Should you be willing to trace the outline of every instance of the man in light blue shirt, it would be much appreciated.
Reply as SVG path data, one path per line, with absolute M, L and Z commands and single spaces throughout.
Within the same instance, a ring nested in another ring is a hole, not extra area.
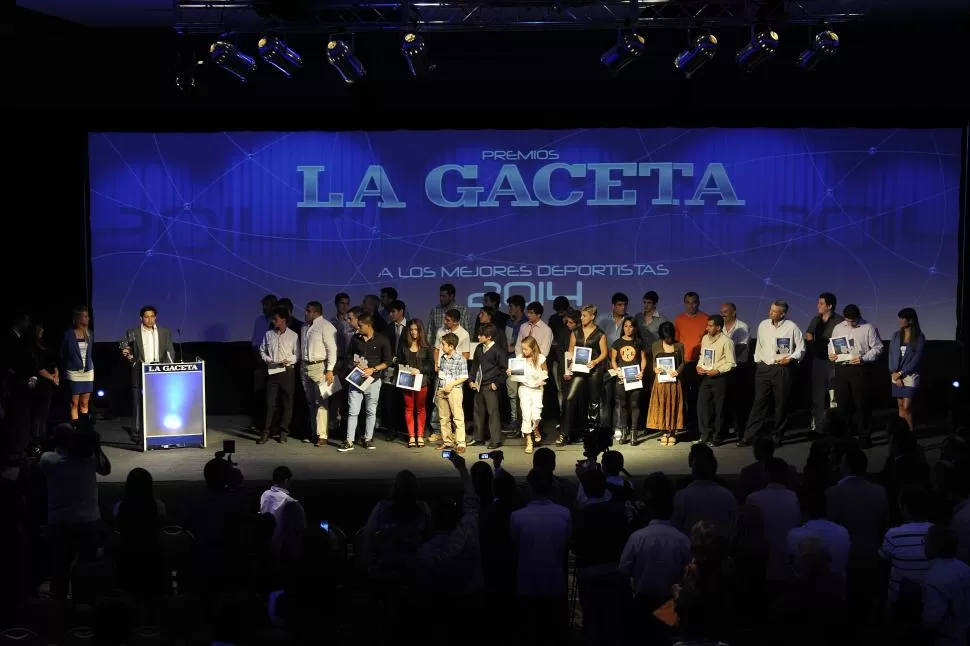
M 860 438 L 863 448 L 871 448 L 871 421 L 872 405 L 870 399 L 870 367 L 883 353 L 883 342 L 875 326 L 862 318 L 859 306 L 850 303 L 843 310 L 844 320 L 835 326 L 829 341 L 829 360 L 835 364 L 835 376 L 834 380 L 836 399 L 840 410 L 844 412 L 850 426 Z

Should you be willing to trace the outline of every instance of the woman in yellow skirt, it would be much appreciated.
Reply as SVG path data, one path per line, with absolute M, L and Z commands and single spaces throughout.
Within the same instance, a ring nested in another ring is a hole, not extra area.
M 684 362 L 684 345 L 676 340 L 674 325 L 668 321 L 660 325 L 658 332 L 659 340 L 652 345 L 655 378 L 651 391 L 646 428 L 661 431 L 663 435 L 658 439 L 664 446 L 671 446 L 677 443 L 675 433 L 684 428 L 684 400 L 679 375 Z M 663 373 L 675 378 L 675 381 L 662 383 L 660 377 Z M 667 358 L 668 367 L 658 367 L 657 359 Z M 672 371 L 669 365 L 669 358 L 673 359 Z

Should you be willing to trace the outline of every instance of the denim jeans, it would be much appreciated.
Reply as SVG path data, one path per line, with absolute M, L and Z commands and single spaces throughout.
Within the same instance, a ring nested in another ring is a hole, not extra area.
M 363 392 L 352 386 L 348 386 L 349 411 L 347 433 L 346 438 L 347 442 L 354 443 L 360 411 L 363 403 L 365 419 L 365 440 L 372 440 L 376 424 L 376 416 L 379 396 L 381 388 L 381 380 L 376 380 Z

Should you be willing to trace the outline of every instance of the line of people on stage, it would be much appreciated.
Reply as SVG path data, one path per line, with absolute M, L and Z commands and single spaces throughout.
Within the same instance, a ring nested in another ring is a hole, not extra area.
M 335 296 L 335 314 L 328 321 L 318 300 L 307 304 L 303 321 L 296 320 L 290 300 L 266 296 L 254 327 L 253 346 L 261 363 L 256 390 L 265 390 L 265 409 L 256 420 L 260 444 L 277 432 L 282 442 L 289 435 L 298 370 L 310 410 L 310 435 L 304 440 L 323 447 L 331 431 L 346 421 L 346 435 L 337 450 L 354 451 L 359 425 L 363 425 L 362 447 L 373 450 L 375 429 L 408 433 L 408 447 L 433 446 L 463 452 L 467 446 L 500 447 L 506 437 L 522 436 L 527 453 L 543 441 L 545 390 L 553 390 L 559 409 L 554 440 L 557 447 L 580 441 L 590 428 L 612 428 L 617 442 L 638 444 L 647 433 L 659 433 L 659 442 L 669 446 L 686 434 L 713 446 L 724 443 L 733 428 L 739 445 L 747 446 L 766 428 L 777 444 L 783 443 L 789 419 L 796 366 L 807 356 L 812 360 L 812 431 L 824 435 L 825 409 L 838 404 L 864 446 L 871 444 L 871 381 L 879 378 L 871 368 L 886 349 L 878 331 L 852 303 L 837 314 L 835 295 L 825 292 L 818 299 L 818 313 L 804 331 L 788 317 L 788 303 L 777 299 L 752 334 L 733 303 L 722 304 L 717 315 L 702 312 L 697 292 L 684 294 L 684 311 L 670 321 L 658 311 L 659 295 L 652 290 L 643 294 L 642 311 L 631 317 L 626 294 L 614 293 L 609 314 L 600 318 L 595 304 L 573 309 L 565 296 L 554 299 L 553 313 L 544 320 L 544 305 L 513 294 L 506 301 L 508 312 L 502 312 L 498 293 L 485 293 L 483 306 L 475 317 L 456 300 L 455 286 L 446 283 L 439 288 L 439 303 L 424 320 L 410 318 L 395 289 L 388 286 L 352 308 L 348 293 Z M 901 416 L 913 429 L 911 401 L 917 389 L 924 342 L 916 312 L 909 307 L 898 312 L 899 326 L 889 346 L 889 381 Z M 585 348 L 583 365 L 571 363 L 577 348 Z

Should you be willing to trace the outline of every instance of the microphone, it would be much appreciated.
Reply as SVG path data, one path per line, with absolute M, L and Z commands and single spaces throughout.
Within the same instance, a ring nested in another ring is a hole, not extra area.
M 177 342 L 178 362 L 181 363 L 183 362 L 182 345 L 181 332 L 181 328 L 177 328 Z

